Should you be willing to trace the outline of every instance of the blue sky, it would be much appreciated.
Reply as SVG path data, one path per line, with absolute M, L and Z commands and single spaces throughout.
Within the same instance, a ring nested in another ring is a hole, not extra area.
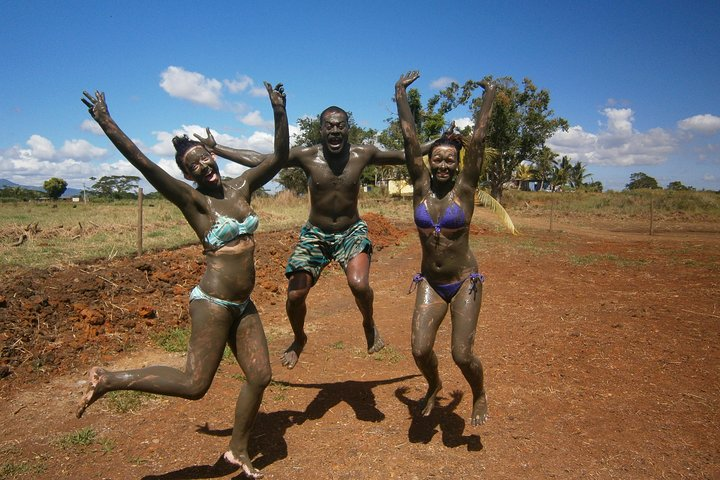
M 138 174 L 94 125 L 80 99 L 83 91 L 104 90 L 112 117 L 149 157 L 179 177 L 170 140 L 173 134 L 203 132 L 208 125 L 221 143 L 267 152 L 272 148 L 272 112 L 262 81 L 285 83 L 291 129 L 299 117 L 316 115 L 332 103 L 352 112 L 359 125 L 383 130 L 386 118 L 397 113 L 392 99 L 396 79 L 405 71 L 419 69 L 422 77 L 414 84 L 426 100 L 452 79 L 460 83 L 487 75 L 510 76 L 520 83 L 525 76 L 551 93 L 551 108 L 570 123 L 571 131 L 551 137 L 548 146 L 586 164 L 589 173 L 607 189 L 621 190 L 635 171 L 654 176 L 663 187 L 675 179 L 699 189 L 720 190 L 720 94 L 716 91 L 720 72 L 720 1 L 572 1 L 538 2 L 428 1 L 402 2 L 366 0 L 362 2 L 85 2 L 71 1 L 4 1 L 0 48 L 4 65 L 0 88 L 0 177 L 25 185 L 39 185 L 54 175 L 65 179 L 72 188 L 91 184 L 90 176 Z M 223 175 L 239 175 L 239 166 L 220 162 Z M 447 120 L 468 118 L 468 111 L 458 108 Z

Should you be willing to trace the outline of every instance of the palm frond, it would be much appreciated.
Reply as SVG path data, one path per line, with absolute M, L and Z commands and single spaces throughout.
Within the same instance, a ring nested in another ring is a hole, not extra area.
M 516 235 L 520 232 L 515 227 L 509 215 L 502 205 L 488 193 L 482 190 L 478 190 L 478 200 L 484 207 L 488 207 L 498 218 L 500 222 L 511 234 Z

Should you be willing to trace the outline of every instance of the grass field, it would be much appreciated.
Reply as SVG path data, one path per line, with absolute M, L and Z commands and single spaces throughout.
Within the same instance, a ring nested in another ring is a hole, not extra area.
M 117 256 L 134 255 L 138 250 L 138 205 L 136 201 L 119 201 L 114 203 L 96 202 L 75 204 L 68 202 L 12 202 L 0 204 L 0 267 L 25 266 L 44 268 L 51 266 Z M 686 221 L 720 222 L 720 195 L 712 192 L 679 192 L 660 190 L 598 193 L 554 193 L 507 191 L 503 200 L 511 216 L 551 216 L 576 217 L 599 216 L 616 219 L 631 218 L 637 219 L 650 218 L 651 214 L 660 220 L 670 218 Z M 173 248 L 198 242 L 196 236 L 176 207 L 164 199 L 146 200 L 143 206 L 143 226 L 142 247 L 144 251 Z M 258 198 L 253 201 L 253 207 L 261 218 L 260 231 L 274 231 L 300 227 L 306 221 L 309 207 L 307 198 L 298 198 L 285 192 L 273 197 Z M 410 199 L 391 198 L 368 194 L 361 197 L 360 211 L 380 214 L 393 221 L 410 221 Z M 25 239 L 21 244 L 15 245 L 24 233 Z

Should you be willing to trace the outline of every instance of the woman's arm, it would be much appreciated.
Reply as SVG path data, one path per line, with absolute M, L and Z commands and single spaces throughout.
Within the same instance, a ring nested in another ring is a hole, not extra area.
M 494 83 L 488 84 L 483 82 L 481 84 L 484 89 L 481 106 L 476 114 L 474 130 L 469 142 L 460 179 L 463 184 L 474 191 L 477 185 L 485 157 L 485 140 L 489 123 L 497 87 Z
M 404 142 L 405 158 L 409 173 L 414 186 L 425 182 L 429 175 L 425 166 L 422 160 L 422 154 L 416 131 L 415 122 L 408 102 L 406 88 L 411 84 L 419 77 L 418 71 L 412 71 L 400 76 L 395 86 L 395 94 L 401 130 L 403 135 Z
M 127 135 L 123 132 L 112 118 L 109 113 L 103 92 L 96 91 L 95 98 L 87 92 L 83 92 L 86 98 L 81 99 L 88 108 L 90 114 L 96 121 L 111 141 L 127 160 L 140 171 L 147 180 L 151 184 L 164 196 L 173 203 L 181 207 L 187 204 L 193 196 L 194 190 L 191 186 L 182 181 L 176 179 L 146 157 Z
M 288 162 L 289 150 L 289 135 L 288 122 L 285 104 L 286 104 L 286 98 L 282 84 L 277 84 L 274 89 L 271 84 L 264 82 L 266 88 L 268 92 L 273 109 L 274 115 L 275 130 L 274 143 L 274 154 L 258 165 L 245 172 L 243 175 L 244 179 L 248 181 L 250 193 L 260 188 L 274 177 Z

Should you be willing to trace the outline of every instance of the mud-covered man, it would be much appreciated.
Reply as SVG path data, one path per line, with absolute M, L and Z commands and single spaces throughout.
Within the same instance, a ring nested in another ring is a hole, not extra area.
M 405 155 L 400 151 L 383 151 L 372 145 L 353 145 L 349 143 L 349 117 L 346 111 L 336 106 L 330 106 L 320 114 L 321 145 L 291 148 L 288 167 L 300 167 L 307 175 L 310 197 L 310 209 L 308 221 L 301 229 L 299 241 L 288 262 L 285 275 L 289 279 L 286 310 L 295 338 L 282 355 L 282 364 L 290 369 L 295 366 L 307 341 L 304 326 L 307 309 L 306 302 L 307 295 L 318 279 L 323 268 L 333 260 L 337 261 L 345 271 L 347 282 L 362 316 L 368 354 L 382 350 L 384 343 L 373 319 L 373 304 L 374 294 L 369 282 L 370 263 L 372 244 L 368 237 L 367 224 L 360 218 L 358 207 L 361 173 L 367 165 L 402 165 Z M 197 137 L 214 153 L 235 162 L 252 167 L 273 156 L 247 150 L 234 149 L 217 144 L 208 129 L 206 138 Z

